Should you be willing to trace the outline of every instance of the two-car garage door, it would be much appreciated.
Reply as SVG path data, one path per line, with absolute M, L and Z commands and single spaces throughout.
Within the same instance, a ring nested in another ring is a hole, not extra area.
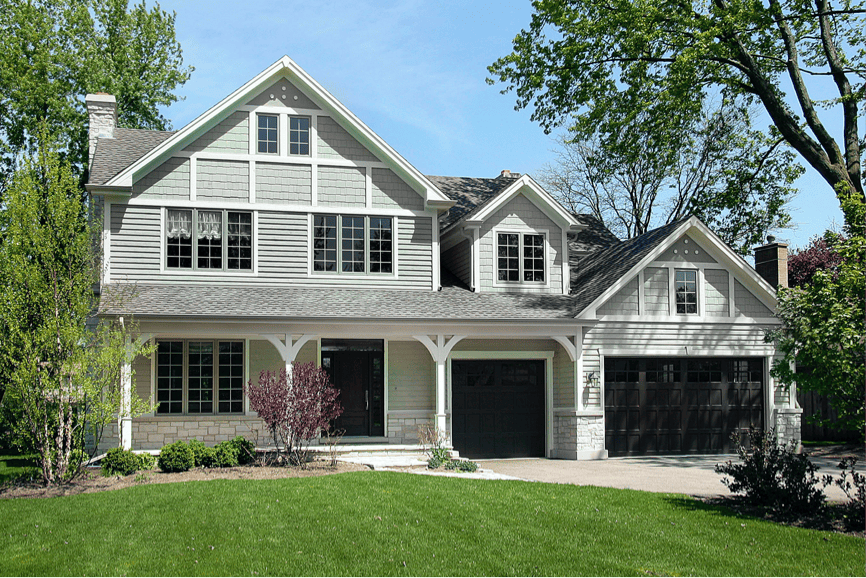
M 605 428 L 606 448 L 611 456 L 687 453 L 728 453 L 736 450 L 729 437 L 736 430 L 742 438 L 750 426 L 763 427 L 763 360 L 758 358 L 605 358 Z

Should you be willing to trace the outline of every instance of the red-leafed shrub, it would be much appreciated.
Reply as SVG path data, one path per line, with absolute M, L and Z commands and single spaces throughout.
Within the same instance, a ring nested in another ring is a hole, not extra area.
M 822 270 L 835 271 L 841 263 L 841 256 L 821 237 L 813 237 L 806 248 L 792 253 L 788 260 L 788 266 L 789 286 L 794 287 L 801 287 L 811 282 L 815 273 Z
M 252 408 L 267 425 L 278 451 L 287 453 L 290 463 L 303 466 L 307 460 L 309 441 L 328 428 L 330 422 L 341 415 L 342 408 L 337 398 L 340 392 L 332 387 L 327 372 L 313 363 L 292 363 L 291 378 L 284 368 L 278 372 L 262 371 L 257 384 L 250 380 L 245 389 Z

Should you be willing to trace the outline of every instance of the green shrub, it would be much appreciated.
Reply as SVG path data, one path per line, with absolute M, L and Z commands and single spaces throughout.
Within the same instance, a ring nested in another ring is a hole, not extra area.
M 182 441 L 179 441 L 165 446 L 161 449 L 158 460 L 159 468 L 163 471 L 169 473 L 187 471 L 195 466 L 195 456 L 193 450 L 189 445 Z
M 108 476 L 116 475 L 125 476 L 130 475 L 139 470 L 141 463 L 137 454 L 130 450 L 124 450 L 118 447 L 109 450 L 101 461 L 101 468 L 103 475 Z
M 241 436 L 238 436 L 227 442 L 236 448 L 239 465 L 245 465 L 253 463 L 256 457 L 255 448 L 255 444 Z
M 742 493 L 749 503 L 784 515 L 791 514 L 814 513 L 823 509 L 826 500 L 823 490 L 827 483 L 818 488 L 820 481 L 816 475 L 818 469 L 805 454 L 796 454 L 796 444 L 780 445 L 774 430 L 765 432 L 751 427 L 748 435 L 750 447 L 745 447 L 735 432 L 731 437 L 737 448 L 737 452 L 742 463 L 733 465 L 731 461 L 716 466 L 714 471 L 731 477 L 722 480 L 732 493 Z
M 235 467 L 239 465 L 238 450 L 236 446 L 229 441 L 226 441 L 219 444 L 213 448 L 213 459 L 211 467 Z
M 204 468 L 214 467 L 214 449 L 208 447 L 202 442 L 196 439 L 192 439 L 188 443 L 194 455 L 194 467 L 206 467 Z
M 858 460 L 853 457 L 843 458 L 837 466 L 840 470 L 840 477 L 835 480 L 835 484 L 843 491 L 848 499 L 838 507 L 839 514 L 846 527 L 851 530 L 862 530 L 866 521 L 866 475 L 856 472 L 855 467 Z M 833 483 L 833 477 L 825 474 L 824 481 L 827 485 Z
M 139 462 L 138 470 L 153 470 L 156 466 L 157 461 L 156 457 L 148 453 L 141 453 L 136 455 Z
M 479 465 L 475 462 L 466 460 L 452 460 L 446 465 L 446 469 L 452 470 L 456 470 L 462 472 L 471 473 L 477 471 Z

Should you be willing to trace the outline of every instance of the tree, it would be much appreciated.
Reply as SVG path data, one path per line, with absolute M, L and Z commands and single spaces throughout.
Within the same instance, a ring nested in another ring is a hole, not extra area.
M 133 417 L 151 410 L 150 406 L 134 394 L 126 400 L 121 389 L 121 373 L 136 354 L 149 354 L 148 347 L 135 344 L 135 326 L 122 320 L 93 320 L 96 303 L 93 287 L 98 276 L 95 233 L 81 209 L 77 182 L 69 167 L 49 145 L 43 131 L 35 158 L 27 158 L 13 177 L 4 197 L 5 209 L 0 215 L 0 370 L 6 386 L 3 404 L 13 404 L 19 417 L 13 428 L 18 444 L 37 452 L 45 484 L 68 481 L 77 475 L 86 459 L 94 455 L 105 426 L 124 412 Z
M 841 184 L 864 200 L 861 170 L 862 142 L 858 136 L 858 108 L 866 99 L 866 65 L 864 4 L 855 0 L 815 0 L 814 4 L 799 0 L 766 0 L 692 2 L 608 0 L 536 0 L 529 30 L 522 30 L 513 41 L 513 52 L 492 64 L 488 70 L 495 79 L 508 85 L 502 92 L 516 90 L 518 109 L 533 107 L 533 117 L 548 133 L 567 119 L 576 140 L 596 134 L 607 149 L 629 150 L 637 136 L 624 131 L 639 119 L 643 130 L 660 150 L 669 150 L 700 118 L 706 101 L 719 95 L 744 107 L 759 103 L 773 123 L 763 138 L 770 143 L 787 143 L 838 192 Z M 837 144 L 815 109 L 823 105 L 841 113 L 842 142 Z M 831 79 L 836 98 L 822 102 L 813 100 L 816 79 Z M 787 99 L 783 88 L 789 82 L 796 99 Z
M 839 193 L 846 221 L 843 235 L 832 232 L 825 233 L 824 242 L 839 258 L 838 265 L 832 268 L 815 270 L 809 282 L 797 287 L 779 290 L 777 315 L 784 325 L 768 334 L 767 341 L 775 341 L 783 357 L 773 364 L 772 375 L 785 385 L 796 383 L 798 388 L 817 392 L 826 397 L 839 413 L 836 421 L 821 420 L 821 425 L 864 433 L 865 392 L 866 376 L 864 361 L 866 354 L 866 330 L 864 326 L 866 311 L 866 207 L 856 194 Z M 808 372 L 795 372 L 797 366 L 810 368 Z
M 249 398 L 250 406 L 265 423 L 271 434 L 278 452 L 287 452 L 291 464 L 305 466 L 308 443 L 321 432 L 328 430 L 330 422 L 340 416 L 343 410 L 338 400 L 339 391 L 332 387 L 328 373 L 313 363 L 300 364 L 294 361 L 290 375 L 284 367 L 280 372 L 262 371 L 256 384 L 251 380 L 245 388 L 245 395 Z
M 840 256 L 827 242 L 824 237 L 813 237 L 806 248 L 792 253 L 788 260 L 788 279 L 790 287 L 803 287 L 809 284 L 817 271 L 829 271 L 834 275 L 841 262 Z
M 724 241 L 744 255 L 761 242 L 769 231 L 787 226 L 791 220 L 786 205 L 794 191 L 791 185 L 803 170 L 793 162 L 795 155 L 774 143 L 762 142 L 761 134 L 750 129 L 749 115 L 726 101 L 701 114 L 693 131 L 683 135 L 667 149 L 658 147 L 654 137 L 642 131 L 640 118 L 625 132 L 638 136 L 633 146 L 626 149 L 608 146 L 596 134 L 583 141 L 574 141 L 565 135 L 561 137 L 558 158 L 541 172 L 540 179 L 561 202 L 575 212 L 590 212 L 620 238 L 631 238 L 690 214 L 696 215 L 718 233 Z
M 188 80 L 193 67 L 184 67 L 180 46 L 175 37 L 175 16 L 155 7 L 149 11 L 144 0 L 129 9 L 127 0 L 0 0 L 0 102 L 0 146 L 5 176 L 11 175 L 17 155 L 34 151 L 38 126 L 45 125 L 57 140 L 58 148 L 70 162 L 75 174 L 84 179 L 88 156 L 87 115 L 84 100 L 85 94 L 100 91 L 115 94 L 118 106 L 118 123 L 121 127 L 166 130 L 171 124 L 157 109 L 179 100 L 174 91 Z

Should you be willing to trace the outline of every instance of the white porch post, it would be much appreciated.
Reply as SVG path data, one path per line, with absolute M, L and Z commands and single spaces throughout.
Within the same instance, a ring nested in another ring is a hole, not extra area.
M 292 365 L 303 346 L 309 341 L 317 338 L 317 335 L 305 334 L 300 335 L 296 340 L 290 332 L 285 334 L 262 334 L 262 336 L 274 345 L 281 357 L 284 363 L 288 379 L 291 380 L 293 371 Z
M 444 358 L 436 361 L 436 408 L 435 423 L 436 427 L 439 431 L 446 432 L 446 408 L 445 404 L 446 394 L 446 371 Z M 443 337 L 439 335 L 439 340 Z
M 436 378 L 435 391 L 436 395 L 434 420 L 435 426 L 439 431 L 447 434 L 446 409 L 446 398 L 447 390 L 445 365 L 452 349 L 458 342 L 465 338 L 465 336 L 452 335 L 450 339 L 446 339 L 446 335 L 438 334 L 435 342 L 427 335 L 412 336 L 426 346 L 436 364 Z
M 120 419 L 120 429 L 119 433 L 122 450 L 130 450 L 132 447 L 132 428 L 131 405 L 132 375 L 131 362 L 127 358 L 121 369 L 121 396 Z

